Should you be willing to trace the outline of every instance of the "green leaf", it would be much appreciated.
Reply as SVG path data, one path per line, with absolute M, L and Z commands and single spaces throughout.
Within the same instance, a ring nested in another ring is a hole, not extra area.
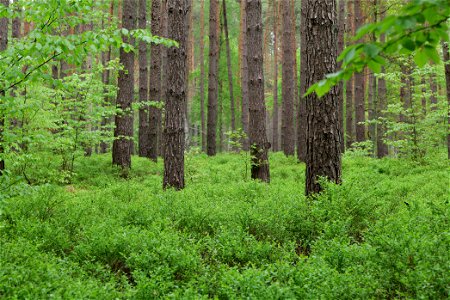
M 416 66 L 422 67 L 428 62 L 428 58 L 426 54 L 423 50 L 424 49 L 417 50 L 414 56 L 414 62 L 418 65 Z
M 432 47 L 433 46 L 426 45 L 424 48 L 424 50 L 427 56 L 436 63 L 439 63 L 440 61 L 440 57 L 438 53 L 436 48 Z
M 372 60 L 368 62 L 368 67 L 375 73 L 380 73 L 381 71 L 381 65 L 376 62 L 373 60 Z

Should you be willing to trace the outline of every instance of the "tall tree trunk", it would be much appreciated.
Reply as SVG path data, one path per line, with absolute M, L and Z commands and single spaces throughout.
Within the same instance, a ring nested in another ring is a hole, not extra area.
M 165 47 L 161 47 L 161 97 L 163 97 L 162 101 L 165 106 L 166 98 L 167 85 L 168 77 L 167 66 L 168 62 L 167 59 L 168 49 Z M 161 7 L 161 15 L 162 19 L 161 30 L 163 38 L 168 36 L 168 5 L 167 0 L 162 0 Z M 163 126 L 164 122 L 162 114 L 159 114 L 161 121 L 157 124 L 158 128 L 157 133 L 158 131 L 158 148 L 160 156 L 164 156 L 164 146 L 165 144 L 164 139 Z
M 293 119 L 293 138 L 294 142 L 293 143 L 294 151 L 293 155 L 295 155 L 295 148 L 298 143 L 298 135 L 296 125 L 298 128 L 296 117 L 298 115 L 300 103 L 299 88 L 298 77 L 299 79 L 299 70 L 297 56 L 297 41 L 296 37 L 297 27 L 295 9 L 295 0 L 290 0 L 291 8 L 290 13 L 291 17 L 292 33 L 291 45 L 294 58 L 293 73 L 294 91 L 293 106 L 294 104 Z
M 263 50 L 262 41 L 263 35 L 262 16 L 262 5 L 261 0 L 247 0 L 246 12 L 247 28 L 248 53 L 247 60 L 248 69 L 249 107 L 249 133 L 251 149 L 251 177 L 254 179 L 259 179 L 265 182 L 270 182 L 270 177 L 268 155 L 268 149 L 270 145 L 267 140 L 266 130 L 265 125 L 266 111 L 264 99 L 264 85 L 263 62 Z
M 139 44 L 139 101 L 142 103 L 139 107 L 139 121 L 138 142 L 139 146 L 138 153 L 140 157 L 147 157 L 149 154 L 149 106 L 142 104 L 148 101 L 148 75 L 147 52 L 147 44 L 142 41 Z M 146 29 L 147 17 L 146 0 L 139 0 L 138 27 L 140 29 Z M 158 2 L 157 0 L 152 2 Z
M 431 74 L 430 75 L 430 83 L 431 95 L 430 99 L 431 105 L 431 110 L 433 110 L 433 111 L 437 109 L 436 104 L 437 106 L 437 88 L 436 75 L 437 74 L 433 73 Z
M 375 155 L 376 147 L 376 128 L 375 123 L 372 123 L 377 119 L 376 114 L 376 93 L 377 89 L 376 78 L 372 72 L 372 71 L 368 70 L 369 74 L 368 75 L 368 90 L 369 88 L 368 95 L 368 119 L 371 121 L 369 125 L 369 137 L 373 144 L 374 149 L 374 153 Z
M 208 88 L 208 111 L 207 122 L 208 120 L 207 129 L 207 154 L 213 157 L 216 153 L 216 141 L 217 121 L 218 99 L 218 68 L 219 46 L 219 4 L 219 0 L 211 0 L 210 3 L 209 30 L 209 65 Z
M 206 153 L 206 132 L 205 115 L 204 98 L 205 100 L 204 83 L 205 74 L 204 51 L 204 35 L 205 37 L 204 28 L 205 24 L 204 19 L 204 0 L 199 0 L 201 1 L 200 22 L 200 54 L 199 58 L 200 62 L 200 101 L 201 123 L 201 139 L 202 151 Z
M 446 83 L 447 107 L 447 120 L 448 124 L 447 131 L 447 143 L 448 155 L 448 159 L 450 159 L 450 106 L 450 60 L 449 45 L 447 41 L 447 43 L 443 42 L 442 44 L 443 52 L 443 59 L 445 63 L 445 77 Z
M 224 28 L 225 34 L 227 59 L 228 75 L 229 88 L 230 100 L 231 125 L 231 129 L 233 132 L 236 130 L 235 119 L 235 104 L 233 88 L 233 81 L 231 61 L 230 47 L 229 40 L 228 28 L 227 19 L 226 2 L 227 1 L 223 0 L 223 16 Z
M 161 82 L 161 46 L 157 44 L 152 44 L 151 49 L 150 69 L 149 90 L 149 100 L 158 103 L 161 101 L 161 91 Z M 149 109 L 149 140 L 148 157 L 156 163 L 158 155 L 158 145 L 161 141 L 159 140 L 161 127 L 161 109 L 153 105 Z M 160 0 L 152 0 L 151 21 L 151 30 L 153 35 L 158 36 L 162 36 L 161 23 L 161 4 Z
M 427 100 L 425 96 L 426 92 L 426 84 L 425 77 L 422 77 L 421 80 L 421 89 L 422 95 L 421 99 L 422 111 L 423 117 L 425 117 L 427 112 Z
M 345 20 L 345 0 L 339 0 L 339 5 L 338 28 L 338 55 L 343 51 L 344 47 Z M 342 134 L 344 131 L 344 93 L 343 82 L 339 82 L 339 103 L 338 101 L 339 108 L 339 123 Z M 341 144 L 341 152 L 343 153 L 345 150 L 345 144 L 343 141 Z M 342 62 L 338 62 L 338 69 L 341 69 Z
M 242 128 L 246 136 L 243 138 L 242 145 L 244 151 L 248 151 L 250 149 L 249 146 L 249 89 L 248 80 L 249 80 L 247 59 L 248 53 L 248 43 L 246 29 L 247 31 L 247 25 L 246 4 L 247 0 L 241 0 L 241 31 L 240 31 L 242 43 L 241 50 L 241 95 L 242 99 L 241 104 L 241 118 Z
M 346 82 L 346 148 L 350 148 L 354 140 L 354 131 L 355 133 L 353 116 L 354 108 L 354 98 L 355 94 L 354 83 L 354 76 Z M 350 40 L 354 34 L 354 26 L 355 28 L 353 11 L 354 11 L 354 0 L 347 0 L 347 7 L 346 30 L 346 42 L 347 46 L 350 45 Z
M 278 103 L 278 33 L 277 35 L 278 27 L 278 14 L 277 5 L 278 7 L 277 1 L 274 0 L 272 3 L 273 7 L 273 19 L 274 17 L 273 26 L 274 53 L 273 70 L 273 103 L 272 126 L 273 137 L 272 142 L 272 149 L 274 152 L 279 151 L 279 146 L 278 142 L 279 138 L 279 121 L 278 116 L 279 112 Z
M 4 144 L 4 137 L 5 119 L 4 98 L 5 97 L 4 86 L 0 86 L 1 91 L 0 94 L 0 176 L 3 175 L 5 168 L 5 162 L 2 157 L 5 151 Z M 9 26 L 8 22 L 8 18 L 0 18 L 0 51 L 4 51 L 7 49 L 8 41 L 8 30 Z M 0 4 L 2 4 L 5 6 L 9 6 L 9 0 L 0 0 Z
M 306 186 L 306 194 L 310 195 L 323 190 L 318 181 L 320 177 L 324 177 L 333 182 L 337 183 L 341 182 L 341 151 L 340 144 L 342 140 L 341 135 L 338 116 L 339 110 L 338 104 L 339 94 L 339 87 L 335 86 L 319 100 L 315 93 L 306 96 L 308 129 L 307 134 Z M 336 6 L 336 0 L 307 0 L 306 15 L 307 28 L 305 32 L 307 45 L 305 58 L 308 69 L 305 85 L 309 86 L 322 79 L 327 75 L 336 71 L 337 45 L 337 36 L 334 31 L 337 25 Z
M 362 142 L 366 139 L 365 126 L 365 88 L 364 71 L 355 74 L 355 82 L 354 80 L 355 88 L 354 100 L 355 108 L 355 117 L 356 139 L 357 142 Z M 361 4 L 361 0 L 355 0 L 354 5 L 355 26 L 357 30 L 363 25 L 363 16 Z
M 184 177 L 184 143 L 185 141 L 183 125 L 184 126 L 187 75 L 186 69 L 187 51 L 186 38 L 189 32 L 186 32 L 186 25 L 189 6 L 188 0 L 168 0 L 168 38 L 179 42 L 179 48 L 173 47 L 168 50 L 168 81 L 166 95 L 165 120 L 165 141 L 164 158 L 164 173 L 163 188 L 173 187 L 178 190 L 183 189 L 185 184 Z
M 386 81 L 384 77 L 380 77 L 378 80 L 378 87 L 377 115 L 383 119 L 384 119 L 385 115 L 384 111 L 387 109 L 387 92 Z M 380 122 L 382 123 L 377 124 L 377 157 L 382 158 L 388 155 L 388 148 L 384 141 L 384 137 L 386 130 L 384 121 Z M 380 18 L 383 19 L 385 14 L 385 7 L 383 4 L 380 8 L 380 14 L 381 12 Z M 384 34 L 380 36 L 380 40 L 383 44 L 385 41 L 385 36 Z M 380 73 L 385 74 L 385 68 L 383 65 Z
M 295 151 L 294 128 L 294 122 L 293 118 L 294 114 L 294 100 L 295 94 L 294 87 L 295 89 L 294 80 L 294 70 L 295 58 L 292 47 L 292 40 L 293 36 L 292 27 L 292 21 L 290 12 L 291 8 L 288 1 L 283 1 L 282 6 L 283 32 L 282 39 L 283 58 L 282 65 L 282 126 L 281 130 L 282 136 L 282 149 L 285 155 L 294 155 Z
M 134 93 L 134 52 L 125 52 L 122 47 L 120 50 L 120 62 L 124 65 L 124 69 L 119 72 L 118 87 L 117 100 L 116 102 L 117 108 L 122 109 L 120 113 L 116 114 L 115 119 L 115 126 L 114 135 L 115 139 L 113 145 L 113 164 L 117 165 L 124 169 L 127 169 L 131 167 L 131 157 L 133 140 L 133 120 L 132 105 Z M 123 0 L 123 10 L 122 27 L 131 30 L 136 29 L 136 7 L 133 0 Z M 134 42 L 127 37 L 124 39 L 128 43 L 132 44 Z
M 307 140 L 306 142 L 307 124 L 306 99 L 303 95 L 305 94 L 307 90 L 306 79 L 308 75 L 308 69 L 306 61 L 306 57 L 307 53 L 306 51 L 308 46 L 306 40 L 306 32 L 308 24 L 307 19 L 307 4 L 308 4 L 306 0 L 302 0 L 301 5 L 301 24 L 300 49 L 301 53 L 300 58 L 300 94 L 298 115 L 297 142 L 297 157 L 299 161 L 306 162 L 306 150 Z

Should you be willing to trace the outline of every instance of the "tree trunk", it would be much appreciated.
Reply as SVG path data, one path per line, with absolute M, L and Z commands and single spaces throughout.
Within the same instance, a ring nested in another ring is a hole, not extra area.
M 382 112 L 387 109 L 387 92 L 386 81 L 384 77 L 380 77 L 378 80 L 378 85 L 377 89 L 378 89 L 377 113 L 378 117 L 384 118 L 386 113 Z M 382 123 L 377 124 L 377 131 L 376 135 L 377 143 L 377 157 L 382 158 L 388 155 L 388 148 L 384 141 L 384 137 L 386 130 L 384 121 L 380 122 Z M 380 18 L 383 19 L 385 14 L 385 7 L 383 4 L 380 8 L 381 13 Z M 380 36 L 380 40 L 383 44 L 385 41 L 385 36 L 384 34 Z M 385 68 L 383 65 L 380 73 L 385 74 Z
M 6 87 L 0 86 L 1 91 L 0 94 L 0 176 L 3 175 L 5 168 L 5 161 L 1 156 L 5 153 L 4 143 L 4 139 L 5 117 L 5 112 L 3 107 L 5 94 L 4 89 Z M 8 41 L 8 31 L 9 25 L 8 18 L 0 18 L 0 51 L 4 51 L 7 49 Z M 0 4 L 2 4 L 7 7 L 9 6 L 9 0 L 0 0 Z
M 262 35 L 263 31 L 262 20 L 262 5 L 261 0 L 247 0 L 246 13 L 247 27 L 248 55 L 247 57 L 248 73 L 249 105 L 249 134 L 251 149 L 251 177 L 254 179 L 259 179 L 265 182 L 270 182 L 270 177 L 268 155 L 268 149 L 270 145 L 267 140 L 266 130 L 265 125 L 266 111 L 264 99 L 264 87 Z
M 208 107 L 207 124 L 207 154 L 213 157 L 216 153 L 216 141 L 218 102 L 218 68 L 219 46 L 219 0 L 211 0 L 210 3 L 209 30 L 209 65 L 208 88 Z
M 306 195 L 320 192 L 322 188 L 318 181 L 320 177 L 324 177 L 333 182 L 340 183 L 341 171 L 341 135 L 338 115 L 339 87 L 335 86 L 328 93 L 319 99 L 315 93 L 306 96 L 308 130 L 307 135 L 306 185 Z M 307 68 L 306 85 L 309 86 L 324 78 L 326 74 L 334 73 L 336 69 L 337 47 L 337 37 L 335 29 L 337 25 L 336 8 L 336 0 L 307 0 L 306 9 L 306 46 L 306 59 Z
M 201 143 L 202 151 L 206 153 L 206 127 L 205 120 L 204 101 L 205 97 L 204 86 L 205 71 L 204 54 L 204 35 L 205 37 L 204 28 L 205 24 L 204 19 L 204 0 L 200 0 L 201 5 L 200 12 L 200 54 L 199 58 L 200 62 L 200 101 L 201 123 Z
M 346 82 L 346 147 L 348 150 L 351 146 L 354 140 L 354 131 L 355 133 L 354 124 L 353 114 L 354 108 L 354 91 L 355 93 L 354 84 L 354 76 Z M 350 45 L 350 40 L 354 34 L 354 15 L 353 17 L 354 4 L 353 0 L 347 0 L 347 7 L 346 30 L 346 46 Z
M 160 94 L 162 98 L 161 100 L 165 106 L 166 99 L 167 83 L 168 77 L 167 66 L 168 62 L 167 59 L 167 55 L 168 51 L 166 47 L 161 47 L 161 89 Z M 161 27 L 162 37 L 168 37 L 168 5 L 167 0 L 162 0 L 161 7 L 161 12 L 162 22 Z M 163 120 L 163 116 L 160 112 L 159 116 L 161 120 L 157 124 L 158 128 L 157 131 L 158 135 L 157 139 L 158 143 L 157 145 L 160 156 L 164 156 L 164 147 L 165 143 L 164 141 L 163 124 L 166 122 Z
M 306 62 L 306 51 L 308 46 L 306 42 L 306 32 L 308 23 L 307 22 L 307 0 L 302 0 L 301 5 L 301 24 L 300 49 L 301 53 L 300 58 L 300 94 L 298 115 L 297 142 L 297 157 L 299 161 L 306 162 L 306 143 L 307 121 L 306 103 L 306 99 L 303 95 L 305 94 L 307 90 L 306 79 L 308 75 L 308 70 Z
M 186 50 L 187 36 L 186 25 L 189 6 L 188 0 L 168 0 L 168 38 L 179 42 L 179 47 L 173 47 L 168 50 L 168 79 L 166 95 L 165 118 L 165 130 L 164 169 L 164 173 L 163 188 L 173 187 L 178 190 L 183 189 L 185 184 L 184 177 L 184 128 L 183 130 L 185 114 L 186 90 L 187 77 L 186 66 L 187 55 Z
M 272 130 L 273 134 L 272 143 L 272 151 L 279 151 L 279 147 L 278 143 L 279 137 L 279 121 L 278 116 L 279 112 L 278 103 L 278 43 L 277 39 L 278 35 L 277 36 L 278 26 L 278 18 L 277 1 L 274 0 L 272 4 L 273 6 L 273 19 L 274 17 L 273 26 L 274 53 L 273 70 L 273 102 L 272 125 Z
M 235 104 L 233 88 L 233 83 L 232 79 L 233 79 L 232 73 L 231 58 L 229 41 L 228 28 L 227 19 L 226 2 L 227 1 L 223 0 L 223 18 L 225 35 L 226 47 L 227 62 L 228 72 L 229 92 L 230 96 L 230 102 L 231 124 L 231 129 L 233 132 L 236 130 L 235 119 Z
M 126 53 L 122 47 L 120 50 L 120 61 L 125 68 L 119 72 L 117 100 L 116 102 L 117 108 L 121 109 L 120 113 L 116 114 L 115 119 L 115 123 L 116 127 L 114 131 L 114 135 L 115 139 L 113 145 L 113 164 L 117 165 L 124 169 L 127 169 L 131 167 L 131 157 L 133 140 L 133 120 L 132 105 L 134 93 L 134 53 L 130 52 Z M 122 27 L 131 30 L 135 29 L 136 25 L 136 7 L 133 0 L 123 0 L 123 10 Z M 125 41 L 133 45 L 133 41 L 126 37 Z
M 149 105 L 143 105 L 143 103 L 148 101 L 148 76 L 147 53 L 147 44 L 142 41 L 139 44 L 139 100 L 141 103 L 139 110 L 139 123 L 138 142 L 139 146 L 138 153 L 140 157 L 147 157 L 149 153 Z M 139 0 L 138 29 L 146 29 L 147 17 L 146 0 Z M 158 2 L 157 0 L 152 2 Z
M 448 155 L 448 159 L 450 159 L 450 130 L 449 132 L 450 126 L 450 74 L 450 61 L 449 44 L 444 42 L 442 43 L 443 53 L 443 59 L 445 63 L 445 76 L 446 86 L 447 104 L 448 102 L 447 111 L 447 120 L 448 124 L 447 133 L 447 143 Z
M 241 114 L 241 118 L 242 128 L 246 136 L 242 139 L 242 146 L 244 151 L 249 151 L 249 93 L 248 80 L 249 80 L 247 59 L 248 49 L 247 32 L 246 34 L 247 27 L 246 4 L 247 0 L 241 0 L 241 33 L 240 31 L 242 41 L 241 58 L 241 98 L 242 96 L 241 107 L 242 111 Z
M 282 4 L 282 13 L 283 25 L 282 44 L 283 53 L 282 70 L 282 125 L 281 129 L 282 139 L 281 138 L 283 152 L 287 156 L 294 155 L 295 151 L 294 128 L 294 99 L 295 95 L 294 74 L 295 55 L 292 48 L 292 38 L 293 38 L 291 13 L 290 15 L 291 8 L 288 1 L 284 1 Z
M 366 139 L 365 128 L 365 96 L 364 71 L 356 73 L 354 77 L 355 92 L 354 96 L 355 114 L 356 142 L 362 142 Z M 358 30 L 363 24 L 363 16 L 361 4 L 361 0 L 355 0 L 354 5 L 355 26 Z M 357 41 L 362 43 L 362 40 Z
M 152 44 L 151 47 L 150 72 L 149 87 L 149 100 L 158 104 L 161 100 L 161 46 L 156 44 Z M 161 141 L 158 139 L 160 135 L 158 131 L 161 130 L 161 109 L 153 105 L 149 109 L 149 140 L 148 157 L 156 163 L 158 155 L 158 145 Z M 161 24 L 161 4 L 160 0 L 152 0 L 151 21 L 151 30 L 153 35 L 160 36 L 162 35 Z
M 430 74 L 430 83 L 431 95 L 430 99 L 431 105 L 431 110 L 435 111 L 437 109 L 436 104 L 437 106 L 437 90 L 436 75 L 437 74 L 434 73 Z
M 339 0 L 339 5 L 338 28 L 338 55 L 343 51 L 344 47 L 345 20 L 345 0 Z M 338 101 L 339 109 L 339 123 L 342 133 L 344 130 L 344 93 L 343 84 L 342 80 L 339 84 L 339 103 Z M 344 153 L 345 149 L 345 144 L 343 141 L 341 144 L 341 152 Z M 338 62 L 338 69 L 341 69 L 342 62 Z

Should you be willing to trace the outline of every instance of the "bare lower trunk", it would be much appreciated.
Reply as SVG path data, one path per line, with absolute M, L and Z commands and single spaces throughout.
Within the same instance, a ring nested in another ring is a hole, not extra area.
M 448 155 L 448 159 L 450 159 L 450 130 L 449 132 L 450 126 L 450 110 L 449 112 L 450 106 L 450 61 L 449 44 L 444 42 L 443 42 L 442 46 L 443 50 L 443 58 L 445 63 L 445 72 L 446 86 L 447 104 L 448 102 L 447 111 L 447 120 L 448 124 L 447 131 L 447 143 Z
M 0 94 L 0 176 L 2 175 L 5 169 L 5 161 L 1 156 L 5 153 L 4 143 L 4 139 L 5 117 L 5 112 L 3 107 L 5 94 L 4 90 L 5 86 L 0 86 L 1 91 Z M 8 41 L 8 18 L 0 18 L 0 51 L 3 51 L 7 49 Z M 2 4 L 5 6 L 9 6 L 9 0 L 0 0 L 0 4 Z
M 308 46 L 306 42 L 306 32 L 308 23 L 307 22 L 307 1 L 303 0 L 301 4 L 301 30 L 300 43 L 301 53 L 300 57 L 301 61 L 300 70 L 300 94 L 298 116 L 298 132 L 297 157 L 299 161 L 306 162 L 306 140 L 307 124 L 306 103 L 306 99 L 303 95 L 305 94 L 307 89 L 306 82 L 306 78 L 308 75 L 308 70 L 306 62 L 306 51 Z
M 365 126 L 365 92 L 364 75 L 364 71 L 355 74 L 355 92 L 354 96 L 355 112 L 356 142 L 362 142 L 366 139 Z M 355 26 L 358 30 L 363 24 L 363 17 L 361 3 L 362 5 L 362 0 L 355 0 L 354 4 L 355 4 L 354 10 L 355 20 Z
M 249 105 L 248 68 L 247 58 L 248 52 L 248 43 L 246 31 L 247 27 L 246 5 L 247 0 L 241 0 L 241 31 L 240 33 L 242 37 L 241 65 L 241 90 L 242 95 L 241 108 L 241 118 L 242 128 L 246 136 L 242 141 L 243 150 L 248 151 L 249 149 Z
M 277 1 L 273 1 L 273 14 L 274 18 L 273 25 L 274 52 L 273 79 L 274 83 L 273 88 L 273 103 L 272 126 L 273 135 L 272 142 L 272 149 L 274 152 L 279 151 L 278 138 L 279 140 L 279 121 L 278 116 L 279 112 L 278 103 L 278 43 L 277 39 L 278 37 L 277 33 L 278 29 L 278 20 Z
M 138 140 L 139 148 L 138 152 L 140 157 L 147 157 L 149 153 L 149 106 L 144 103 L 148 101 L 148 76 L 147 53 L 147 46 L 145 42 L 141 41 L 139 44 L 139 101 L 141 102 L 139 110 L 139 123 Z M 139 1 L 138 29 L 146 29 L 147 18 L 146 17 L 147 12 L 146 5 L 147 0 L 139 0 Z M 153 1 L 158 3 L 158 0 Z
M 200 101 L 201 123 L 201 139 L 202 151 L 206 153 L 206 131 L 204 101 L 205 97 L 204 86 L 205 71 L 204 54 L 204 35 L 205 37 L 204 30 L 204 0 L 201 0 L 200 23 L 200 58 L 199 56 L 200 64 Z

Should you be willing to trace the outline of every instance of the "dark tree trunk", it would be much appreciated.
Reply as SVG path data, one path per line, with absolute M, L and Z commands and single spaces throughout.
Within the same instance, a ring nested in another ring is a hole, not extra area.
M 368 70 L 368 72 L 370 72 L 368 76 L 368 90 L 369 88 L 368 95 L 368 119 L 371 121 L 368 127 L 369 127 L 369 137 L 372 142 L 373 142 L 374 150 L 375 152 L 376 142 L 376 130 L 375 123 L 372 122 L 376 120 L 376 86 L 377 88 L 376 82 L 376 78 L 372 72 Z
M 168 78 L 166 96 L 164 137 L 165 135 L 164 164 L 164 175 L 163 188 L 173 187 L 178 190 L 183 189 L 185 184 L 184 177 L 184 147 L 185 139 L 184 126 L 187 78 L 186 65 L 187 55 L 186 51 L 187 35 L 186 27 L 189 5 L 187 0 L 168 0 L 168 38 L 179 42 L 179 48 L 173 47 L 168 50 Z
M 346 82 L 346 148 L 350 148 L 354 140 L 354 131 L 355 133 L 354 124 L 353 114 L 354 108 L 354 91 L 355 93 L 354 84 L 354 76 Z M 347 46 L 350 45 L 350 40 L 354 33 L 354 15 L 353 17 L 354 4 L 353 0 L 347 0 L 347 7 L 346 30 L 346 42 Z
M 113 164 L 114 164 L 126 169 L 131 167 L 131 157 L 133 140 L 133 118 L 131 105 L 133 101 L 134 91 L 134 53 L 130 52 L 126 53 L 122 47 L 120 50 L 120 62 L 124 65 L 124 69 L 119 71 L 118 86 L 117 100 L 116 102 L 117 108 L 122 109 L 120 113 L 116 114 L 115 119 L 115 123 L 116 127 L 114 131 L 114 135 L 115 139 L 113 145 Z M 136 6 L 134 0 L 123 0 L 123 10 L 122 27 L 131 30 L 136 29 Z M 125 38 L 125 41 L 132 44 L 133 42 L 128 39 L 130 38 Z
M 5 117 L 5 112 L 3 107 L 5 94 L 4 89 L 6 87 L 0 86 L 1 91 L 0 94 L 0 157 L 5 153 L 4 144 L 4 139 Z M 8 41 L 8 18 L 0 18 L 0 51 L 3 51 L 7 49 Z M 4 159 L 0 158 L 0 176 L 2 175 L 5 169 L 5 163 Z M 0 4 L 2 4 L 5 6 L 9 6 L 9 0 L 0 0 Z
M 436 104 L 437 106 L 437 89 L 436 76 L 433 72 L 431 75 L 430 73 L 430 83 L 431 95 L 430 99 L 431 105 L 431 110 L 433 110 L 433 111 L 437 109 Z
M 421 89 L 422 95 L 421 99 L 422 111 L 423 117 L 425 117 L 427 112 L 427 100 L 425 96 L 426 92 L 426 84 L 425 77 L 422 77 L 421 80 Z
M 295 151 L 294 118 L 294 101 L 295 95 L 294 72 L 295 56 L 292 45 L 293 34 L 292 29 L 291 8 L 288 1 L 283 1 L 282 6 L 283 32 L 282 37 L 283 60 L 282 63 L 282 120 L 281 135 L 282 149 L 285 155 L 294 155 Z
M 241 116 L 242 129 L 246 135 L 242 142 L 243 150 L 248 151 L 249 149 L 249 91 L 248 82 L 249 78 L 248 71 L 248 65 L 247 61 L 248 47 L 247 32 L 246 34 L 247 27 L 246 4 L 247 0 L 241 0 L 241 37 L 242 41 L 241 58 L 241 91 L 242 95 L 241 108 L 242 109 Z
M 338 24 L 339 28 L 338 37 L 338 55 L 343 51 L 344 47 L 345 20 L 345 0 L 339 0 L 339 9 Z M 339 84 L 339 116 L 338 114 L 339 119 L 339 123 L 342 134 L 344 130 L 344 93 L 343 84 L 342 80 Z M 343 141 L 341 144 L 341 152 L 343 153 L 345 150 L 345 144 Z M 342 62 L 338 62 L 338 69 L 341 69 Z
M 149 90 L 149 100 L 157 103 L 161 101 L 161 46 L 156 44 L 152 44 L 151 49 L 150 71 Z M 160 135 L 158 131 L 161 130 L 161 109 L 152 105 L 149 109 L 149 142 L 148 157 L 156 162 L 158 154 L 158 145 L 161 141 L 158 139 Z M 161 24 L 161 4 L 160 0 L 152 0 L 151 21 L 151 30 L 153 35 L 160 36 L 162 35 Z
M 270 145 L 267 140 L 265 124 L 266 112 L 264 98 L 263 50 L 262 41 L 263 36 L 262 15 L 262 7 L 261 0 L 247 0 L 246 13 L 247 27 L 248 55 L 247 57 L 248 73 L 249 105 L 249 134 L 251 149 L 251 177 L 254 179 L 259 179 L 265 182 L 270 182 L 270 177 L 268 155 L 268 149 Z
M 230 97 L 230 102 L 231 124 L 231 129 L 233 132 L 236 130 L 235 119 L 235 104 L 233 88 L 233 83 L 232 79 L 233 79 L 232 73 L 231 58 L 229 41 L 228 28 L 227 19 L 226 2 L 227 1 L 223 0 L 222 4 L 223 8 L 223 21 L 225 34 L 226 48 L 227 61 L 228 73 L 229 91 Z
M 365 88 L 364 71 L 358 73 L 356 72 L 354 81 L 355 87 L 354 101 L 355 107 L 355 117 L 356 139 L 357 142 L 362 142 L 366 139 L 365 126 Z M 355 0 L 354 4 L 354 8 L 355 24 L 356 30 L 360 28 L 363 24 L 363 16 L 361 4 L 361 0 Z
M 378 85 L 377 89 L 378 89 L 377 113 L 378 117 L 384 118 L 385 114 L 384 112 L 387 108 L 387 90 L 386 81 L 383 76 L 378 79 Z M 384 121 L 377 125 L 377 157 L 380 158 L 384 157 L 388 155 L 388 148 L 384 141 L 384 137 L 386 130 Z M 380 8 L 381 18 L 382 20 L 385 14 L 385 8 L 383 4 Z M 381 35 L 380 40 L 383 44 L 385 41 L 385 35 Z M 380 73 L 385 74 L 385 68 L 383 65 Z
M 211 0 L 210 3 L 209 30 L 209 65 L 208 88 L 208 100 L 207 133 L 207 154 L 213 157 L 216 153 L 216 136 L 217 124 L 218 102 L 218 68 L 219 46 L 219 0 Z
M 139 146 L 138 153 L 140 157 L 147 157 L 149 154 L 149 109 L 148 105 L 141 104 L 148 101 L 148 75 L 147 52 L 147 44 L 142 41 L 139 44 L 139 100 L 141 103 L 139 110 L 139 121 L 138 142 Z M 147 17 L 146 0 L 139 0 L 138 27 L 140 29 L 146 29 Z M 158 2 L 157 0 L 152 2 Z
M 202 151 L 206 153 L 206 132 L 205 115 L 204 98 L 205 100 L 204 84 L 205 74 L 204 51 L 204 35 L 205 37 L 204 28 L 205 24 L 204 19 L 204 0 L 201 0 L 200 23 L 200 54 L 199 58 L 200 62 L 200 101 L 201 123 L 201 139 Z
M 165 104 L 166 100 L 167 82 L 168 78 L 167 77 L 167 66 L 168 62 L 167 59 L 167 55 L 168 51 L 166 47 L 161 47 L 161 89 L 160 93 L 162 98 L 161 101 Z M 168 6 L 167 0 L 162 0 L 161 7 L 161 15 L 162 19 L 161 30 L 163 38 L 168 36 Z M 158 124 L 158 131 L 157 129 L 158 135 L 158 149 L 160 156 L 164 156 L 164 144 L 165 146 L 164 138 L 164 134 L 163 125 L 165 121 L 162 114 L 160 114 L 161 120 Z
M 301 24 L 300 49 L 301 53 L 300 58 L 300 94 L 298 116 L 298 124 L 297 133 L 298 137 L 297 144 L 297 157 L 299 161 L 306 162 L 306 144 L 307 120 L 306 103 L 306 99 L 303 95 L 306 93 L 307 87 L 306 83 L 306 79 L 308 75 L 308 68 L 306 62 L 306 51 L 308 46 L 306 42 L 306 32 L 308 23 L 307 22 L 307 0 L 302 0 L 301 5 Z
M 278 37 L 277 33 L 278 29 L 278 20 L 277 1 L 273 1 L 273 19 L 274 17 L 273 26 L 274 52 L 273 79 L 274 83 L 273 88 L 273 100 L 272 129 L 273 133 L 272 144 L 272 149 L 274 152 L 279 151 L 279 147 L 278 143 L 279 137 L 279 121 L 278 116 L 279 112 L 278 101 L 278 43 L 277 39 Z
M 320 192 L 322 188 L 318 181 L 320 177 L 324 177 L 333 182 L 337 183 L 341 182 L 341 135 L 338 116 L 339 86 L 334 86 L 327 95 L 319 99 L 315 93 L 306 96 L 308 129 L 307 134 L 306 186 L 306 195 Z M 307 68 L 306 85 L 310 86 L 325 77 L 325 75 L 336 71 L 337 46 L 337 37 L 335 30 L 337 23 L 335 0 L 307 0 L 306 15 L 307 28 L 306 32 L 306 59 Z
M 447 119 L 448 125 L 447 132 L 448 130 L 447 137 L 448 160 L 449 158 L 450 160 L 450 132 L 448 131 L 450 128 L 450 109 L 449 111 L 450 105 L 450 61 L 449 44 L 444 42 L 442 43 L 443 53 L 443 59 L 445 63 L 445 71 L 446 89 L 447 101 L 448 105 L 447 110 Z

